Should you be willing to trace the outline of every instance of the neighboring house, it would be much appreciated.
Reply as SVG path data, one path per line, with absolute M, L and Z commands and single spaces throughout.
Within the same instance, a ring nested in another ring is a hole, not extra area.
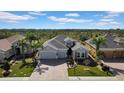
M 105 36 L 106 40 L 105 44 L 101 45 L 100 47 L 100 51 L 101 51 L 104 58 L 120 58 L 124 57 L 124 38 L 117 37 L 112 35 L 113 34 L 109 34 Z M 95 45 L 91 42 L 93 40 L 91 39 L 90 39 L 86 41 L 85 42 L 86 47 L 88 47 L 90 51 L 89 51 L 91 55 L 95 57 L 96 55 L 96 49 Z
M 72 39 L 63 35 L 59 35 L 47 41 L 43 44 L 43 48 L 41 49 L 39 49 L 38 54 L 39 55 L 37 55 L 39 59 L 60 59 L 67 58 L 67 53 L 68 47 L 66 46 L 71 46 L 73 43 L 74 45 L 72 48 L 73 54 L 73 58 L 78 59 L 84 59 L 88 57 L 88 50 L 81 44 L 75 40 Z M 75 45 L 74 43 L 75 41 Z
M 4 39 L 0 39 L 0 60 L 1 62 L 4 58 L 8 58 L 17 53 L 14 52 L 16 52 L 15 49 L 16 47 L 17 49 L 19 40 L 22 40 L 23 38 L 23 36 L 21 35 L 15 35 Z

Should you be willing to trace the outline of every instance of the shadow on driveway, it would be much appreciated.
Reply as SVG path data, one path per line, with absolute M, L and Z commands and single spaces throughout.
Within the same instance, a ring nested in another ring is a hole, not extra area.
M 60 65 L 66 63 L 66 59 L 43 59 L 45 60 L 40 60 L 40 64 L 48 65 L 51 66 L 55 66 Z

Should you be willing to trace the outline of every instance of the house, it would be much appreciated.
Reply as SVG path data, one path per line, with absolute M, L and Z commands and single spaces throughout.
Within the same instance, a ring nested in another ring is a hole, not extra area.
M 118 37 L 111 34 L 108 34 L 105 36 L 106 40 L 105 44 L 104 44 L 100 46 L 100 50 L 104 58 L 124 58 L 124 38 Z M 86 47 L 88 47 L 90 51 L 89 51 L 92 56 L 95 57 L 96 55 L 96 47 L 92 42 L 91 44 L 92 39 L 90 39 L 86 41 L 85 42 Z
M 18 50 L 17 46 L 18 48 L 18 44 L 19 40 L 22 40 L 23 38 L 23 36 L 21 35 L 15 35 L 4 39 L 0 39 L 0 60 L 1 62 L 4 58 L 8 58 L 15 54 L 16 54 L 17 51 L 13 51 L 17 48 Z
M 67 58 L 67 50 L 69 49 L 68 47 L 73 45 L 72 49 L 73 53 L 73 55 L 72 53 L 73 58 L 78 59 L 84 59 L 88 57 L 88 50 L 81 44 L 77 41 L 65 36 L 66 35 L 59 35 L 47 41 L 43 44 L 43 48 L 41 49 L 39 49 L 37 56 L 39 59 L 63 59 Z

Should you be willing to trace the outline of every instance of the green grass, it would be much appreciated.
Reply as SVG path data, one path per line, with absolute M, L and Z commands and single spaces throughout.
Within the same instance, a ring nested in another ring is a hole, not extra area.
M 74 68 L 76 69 L 72 68 L 68 68 L 68 75 L 71 76 L 113 76 L 113 74 L 109 72 L 107 75 L 107 72 L 102 71 L 96 66 L 97 67 L 92 67 L 88 66 L 76 65 L 78 66 Z
M 11 66 L 11 68 L 12 72 L 10 73 L 8 77 L 29 77 L 32 73 L 35 67 L 32 63 L 32 59 L 31 58 L 27 58 L 29 59 L 26 59 L 26 64 L 24 65 L 20 59 L 20 61 L 16 61 L 16 63 Z M 0 77 L 3 77 L 2 73 L 3 69 L 0 68 Z

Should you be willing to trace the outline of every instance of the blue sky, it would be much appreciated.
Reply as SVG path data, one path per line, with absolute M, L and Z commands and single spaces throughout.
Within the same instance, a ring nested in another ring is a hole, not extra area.
M 120 12 L 102 11 L 46 11 L 40 12 L 42 11 L 1 11 L 0 14 L 0 29 L 7 28 L 29 28 L 46 29 L 81 29 L 103 29 L 120 28 L 124 28 L 124 12 Z

